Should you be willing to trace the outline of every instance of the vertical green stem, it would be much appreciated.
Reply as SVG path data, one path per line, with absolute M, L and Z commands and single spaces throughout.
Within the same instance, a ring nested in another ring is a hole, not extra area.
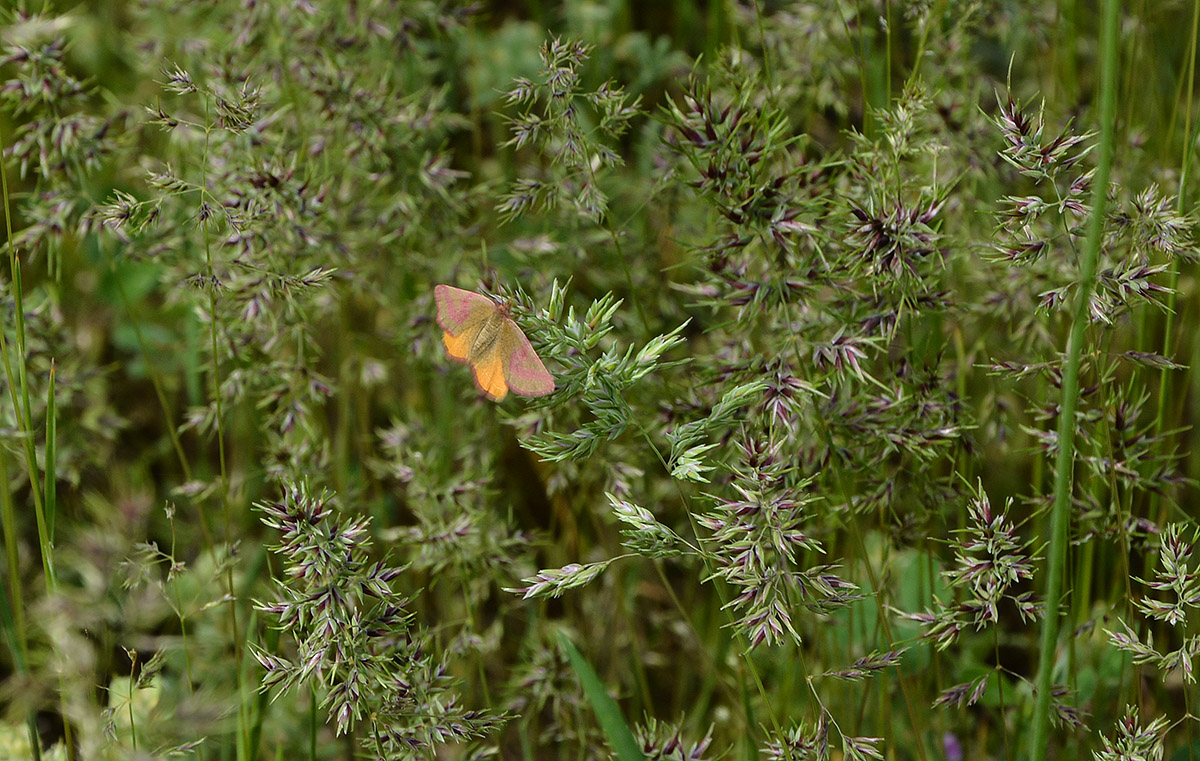
M 1046 565 L 1045 612 L 1041 634 L 1038 670 L 1036 680 L 1036 699 L 1031 736 L 1030 759 L 1042 761 L 1047 757 L 1051 707 L 1050 694 L 1058 635 L 1059 615 L 1067 548 L 1071 500 L 1079 377 L 1088 316 L 1088 304 L 1093 287 L 1102 242 L 1108 185 L 1113 153 L 1116 73 L 1118 50 L 1117 26 L 1119 7 L 1118 0 L 1104 0 L 1102 5 L 1101 56 L 1099 119 L 1101 125 L 1098 164 L 1094 181 L 1091 215 L 1089 219 L 1086 244 L 1069 336 L 1062 382 L 1050 541 Z
M 46 425 L 43 488 L 47 534 L 49 541 L 53 543 L 57 507 L 56 490 L 56 405 L 55 387 L 56 366 L 52 359 L 48 383 L 46 414 Z
M 30 399 L 28 389 L 25 347 L 23 291 L 20 259 L 13 244 L 14 238 L 6 169 L 2 160 L 6 143 L 0 135 L 0 191 L 3 195 L 11 280 L 10 287 L 14 300 L 16 346 L 18 357 L 15 376 L 6 331 L 0 329 L 0 352 L 11 401 L 23 435 L 23 446 L 42 555 L 43 570 L 48 590 L 55 590 L 57 580 L 43 502 L 43 494 L 37 481 L 38 470 L 34 445 Z
M 1176 210 L 1183 214 L 1187 203 L 1187 189 L 1190 177 L 1190 168 L 1196 137 L 1192 120 L 1197 54 L 1197 37 L 1200 33 L 1200 1 L 1194 1 L 1186 68 L 1187 76 L 1181 78 L 1181 83 L 1186 82 L 1185 95 L 1179 99 L 1183 101 L 1184 137 Z M 1166 298 L 1165 321 L 1162 336 L 1162 354 L 1169 358 L 1172 352 L 1172 345 L 1177 309 L 1177 298 L 1180 270 L 1178 262 L 1170 262 L 1169 289 Z M 1173 370 L 1163 369 L 1160 374 L 1156 414 L 1156 433 L 1161 434 L 1165 427 L 1167 403 L 1173 398 L 1170 382 Z M 1151 494 L 1151 503 L 1156 506 L 1160 499 L 1157 494 Z M 1154 510 L 1150 515 L 1158 515 L 1157 519 L 1161 524 L 1163 516 Z
M 45 509 L 43 485 L 38 483 L 38 472 L 28 379 L 21 263 L 15 247 L 7 172 L 3 159 L 6 143 L 0 133 L 0 194 L 2 198 L 11 280 L 9 285 L 14 301 L 15 338 L 17 354 L 17 373 L 14 378 L 12 355 L 7 338 L 7 331 L 0 329 L 0 356 L 14 412 L 23 435 L 23 448 L 38 534 L 44 578 L 48 594 L 57 589 L 57 576 L 54 563 L 52 540 Z M 59 696 L 64 718 L 64 736 L 68 758 L 72 761 L 76 758 L 70 721 L 67 717 L 64 695 L 60 692 Z M 5 522 L 6 537 L 17 530 L 14 523 Z M 10 580 L 14 587 L 19 585 L 19 579 L 15 576 Z M 47 450 L 47 456 L 53 456 L 53 446 Z M 36 728 L 31 724 L 31 733 L 36 736 Z M 6 480 L 1 488 L 7 490 L 8 484 Z M 22 601 L 18 598 L 13 601 L 20 605 Z M 23 622 L 23 609 L 19 614 Z M 53 435 L 53 426 L 48 432 Z
M 16 540 L 16 520 L 11 491 L 7 488 L 0 488 L 0 526 L 3 530 L 7 563 L 8 587 L 7 594 L 0 594 L 0 617 L 3 621 L 3 629 L 7 636 L 14 669 L 17 674 L 28 675 L 28 644 L 23 597 L 20 579 Z M 27 731 L 34 761 L 41 759 L 40 744 L 35 712 L 31 707 L 26 714 Z M 9 484 L 9 477 L 7 456 L 0 455 L 0 484 Z

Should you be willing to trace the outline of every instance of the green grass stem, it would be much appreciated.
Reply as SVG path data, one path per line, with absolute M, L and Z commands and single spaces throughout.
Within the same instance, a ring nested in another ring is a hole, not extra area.
M 1102 25 L 1099 121 L 1100 125 L 1099 157 L 1095 175 L 1091 214 L 1075 299 L 1062 380 L 1054 480 L 1054 498 L 1050 523 L 1049 547 L 1045 566 L 1044 613 L 1039 646 L 1039 662 L 1035 684 L 1036 696 L 1030 736 L 1030 758 L 1034 761 L 1044 761 L 1049 751 L 1049 731 L 1051 720 L 1051 691 L 1056 660 L 1063 581 L 1066 571 L 1075 456 L 1076 412 L 1078 403 L 1080 370 L 1089 318 L 1089 301 L 1094 285 L 1103 238 L 1109 178 L 1113 155 L 1116 103 L 1116 78 L 1119 43 L 1117 35 L 1119 4 L 1116 0 L 1104 0 L 1101 13 Z

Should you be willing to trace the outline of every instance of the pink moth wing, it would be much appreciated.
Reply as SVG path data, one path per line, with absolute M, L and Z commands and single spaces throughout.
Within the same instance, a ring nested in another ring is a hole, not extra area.
M 437 309 L 437 323 L 445 331 L 453 335 L 460 334 L 468 322 L 474 309 L 486 308 L 490 311 L 499 308 L 492 300 L 480 294 L 438 283 L 435 287 L 435 298 Z
M 514 322 L 507 318 L 508 323 L 507 327 L 511 329 L 515 339 L 515 346 L 505 365 L 505 378 L 512 391 L 519 395 L 531 397 L 542 396 L 552 393 L 555 388 L 554 380 L 532 347 L 528 339 Z

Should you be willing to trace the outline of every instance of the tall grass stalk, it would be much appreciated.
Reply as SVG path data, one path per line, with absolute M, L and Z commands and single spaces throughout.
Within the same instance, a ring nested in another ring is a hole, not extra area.
M 1077 403 L 1079 395 L 1079 375 L 1089 318 L 1089 300 L 1094 286 L 1103 237 L 1115 132 L 1117 65 L 1120 43 L 1117 34 L 1120 3 L 1116 0 L 1104 0 L 1101 12 L 1100 67 L 1099 154 L 1093 188 L 1092 205 L 1067 346 L 1058 417 L 1057 447 L 1054 478 L 1054 498 L 1050 520 L 1049 548 L 1045 568 L 1044 614 L 1039 647 L 1039 659 L 1035 685 L 1036 697 L 1030 735 L 1030 756 L 1033 761 L 1043 761 L 1047 758 L 1051 710 L 1051 690 L 1056 660 L 1063 581 L 1066 572 L 1072 505 Z
M 57 418 L 55 387 L 56 366 L 52 358 L 49 374 L 47 388 L 45 446 L 43 484 L 47 530 L 47 534 L 52 544 L 54 539 L 57 510 L 57 477 L 55 463 Z
M 19 572 L 19 559 L 17 549 L 17 525 L 11 490 L 0 488 L 0 527 L 3 531 L 7 568 L 7 582 L 0 602 L 3 606 L 3 626 L 16 674 L 22 677 L 29 677 L 28 657 L 28 641 L 24 605 L 24 595 Z M 34 761 L 41 761 L 40 740 L 37 730 L 36 710 L 31 705 L 26 711 L 26 727 Z M 9 483 L 9 477 L 7 453 L 0 453 L 0 483 Z
M 37 523 L 43 571 L 48 590 L 53 591 L 58 583 L 54 565 L 52 543 L 47 522 L 42 490 L 37 477 L 39 471 L 34 446 L 35 434 L 32 429 L 31 406 L 27 379 L 24 304 L 20 257 L 15 248 L 6 166 L 3 156 L 7 146 L 3 133 L 0 133 L 0 191 L 3 195 L 10 270 L 9 286 L 15 303 L 15 335 L 18 353 L 17 374 L 18 382 L 14 382 L 13 364 L 6 330 L 0 329 L 0 358 L 3 362 L 11 401 L 21 429 L 31 494 Z
M 1187 56 L 1180 79 L 1180 92 L 1173 104 L 1171 127 L 1168 134 L 1173 136 L 1177 113 L 1182 112 L 1183 124 L 1183 145 L 1180 158 L 1180 174 L 1176 210 L 1181 214 L 1185 212 L 1189 197 L 1188 191 L 1197 138 L 1200 134 L 1200 121 L 1194 121 L 1197 49 L 1200 44 L 1200 0 L 1194 0 Z M 1181 275 L 1179 263 L 1171 261 L 1169 279 L 1170 291 L 1167 295 L 1166 308 L 1163 328 L 1161 353 L 1168 357 L 1172 355 L 1176 322 L 1179 284 Z M 1169 426 L 1168 405 L 1173 396 L 1171 392 L 1173 374 L 1169 368 L 1160 371 L 1156 412 L 1156 431 L 1161 434 Z M 1153 511 L 1160 523 L 1165 519 L 1165 510 L 1160 509 Z M 1151 498 L 1155 504 L 1161 500 L 1161 496 L 1156 494 Z
M 48 520 L 42 484 L 38 482 L 39 470 L 34 446 L 35 434 L 33 430 L 30 397 L 27 380 L 24 305 L 20 258 L 16 251 L 12 220 L 12 207 L 9 189 L 7 163 L 4 158 L 8 143 L 0 128 L 0 192 L 2 196 L 10 271 L 9 285 L 15 306 L 15 336 L 19 353 L 18 362 L 19 387 L 14 381 L 7 328 L 0 325 L 0 359 L 3 363 L 11 401 L 23 438 L 26 468 L 37 526 L 41 561 L 47 592 L 52 595 L 57 588 L 58 581 L 53 552 L 52 524 Z M 3 513 L 6 548 L 9 554 L 9 569 L 13 586 L 20 584 L 15 541 L 10 540 L 17 532 L 7 478 L 0 485 L 6 493 Z M 40 756 L 40 738 L 36 735 L 36 721 L 30 716 L 27 721 L 31 734 L 30 742 L 36 757 Z M 64 722 L 64 734 L 69 760 L 74 761 L 75 752 L 69 720 Z M 24 622 L 24 599 L 22 594 L 11 601 L 17 610 L 14 620 Z M 18 663 L 27 663 L 27 651 L 13 653 Z M 53 437 L 54 422 L 49 422 L 47 435 Z M 47 458 L 53 456 L 53 448 L 48 439 Z M 65 710 L 66 696 L 60 693 L 60 704 Z M 19 636 L 25 637 L 23 624 L 18 624 Z M 50 400 L 53 400 L 53 374 L 52 370 Z M 47 470 L 54 469 L 47 459 Z

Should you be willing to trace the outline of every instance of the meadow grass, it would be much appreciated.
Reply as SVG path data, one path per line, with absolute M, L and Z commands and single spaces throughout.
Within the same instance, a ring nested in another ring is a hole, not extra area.
M 1199 748 L 1192 711 L 1200 586 L 1194 567 L 1198 374 L 1192 151 L 1197 135 L 1193 91 L 1200 2 L 1025 4 L 995 0 L 805 3 L 736 0 L 501 2 L 99 2 L 71 7 L 23 0 L 0 12 L 0 173 L 8 257 L 0 338 L 0 524 L 4 537 L 1 758 L 257 758 L 772 759 L 1190 759 Z M 444 351 L 432 292 L 440 282 L 500 299 L 556 379 L 552 395 L 489 402 Z

